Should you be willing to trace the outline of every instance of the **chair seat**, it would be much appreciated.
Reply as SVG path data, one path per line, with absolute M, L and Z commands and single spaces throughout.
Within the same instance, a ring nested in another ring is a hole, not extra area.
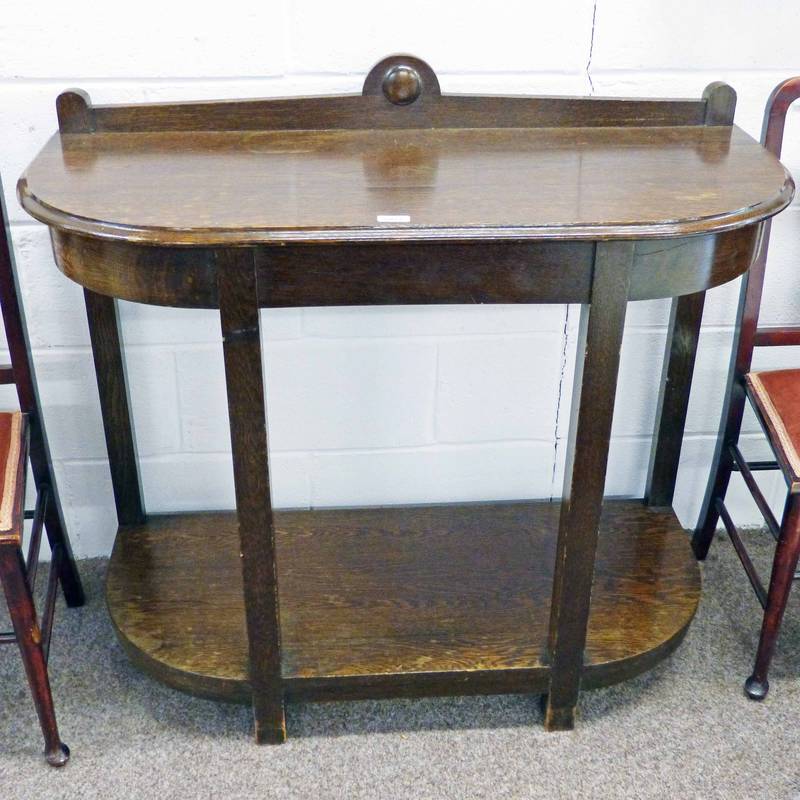
M 748 373 L 745 377 L 745 386 L 747 394 L 760 418 L 769 438 L 779 464 L 792 487 L 800 488 L 800 368 Z
M 27 451 L 27 419 L 20 411 L 0 412 L 0 543 L 5 544 L 11 542 L 20 545 L 23 531 L 25 483 L 26 474 L 25 469 Z

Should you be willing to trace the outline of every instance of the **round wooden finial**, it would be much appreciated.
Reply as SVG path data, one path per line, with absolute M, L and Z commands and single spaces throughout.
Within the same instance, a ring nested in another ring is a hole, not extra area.
M 422 81 L 416 69 L 406 65 L 402 64 L 394 67 L 387 72 L 382 84 L 382 89 L 385 96 L 390 102 L 396 105 L 406 105 L 414 102 L 420 95 L 422 88 Z
M 365 80 L 362 92 L 364 95 L 381 96 L 392 105 L 401 106 L 409 106 L 422 97 L 436 97 L 441 94 L 438 79 L 429 65 L 420 59 L 407 54 L 396 54 L 383 59 L 373 66 Z

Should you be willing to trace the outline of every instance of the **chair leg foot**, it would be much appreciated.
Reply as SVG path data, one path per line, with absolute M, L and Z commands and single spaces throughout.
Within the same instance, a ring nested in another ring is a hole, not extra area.
M 753 671 L 745 683 L 744 691 L 751 700 L 760 701 L 765 698 L 769 690 L 768 673 L 778 637 L 783 617 L 791 589 L 800 554 L 800 495 L 790 494 L 787 500 L 779 538 L 774 557 L 767 599 Z
M 63 767 L 69 761 L 70 755 L 70 751 L 66 744 L 62 742 L 59 747 L 51 751 L 49 750 L 45 752 L 45 759 L 50 766 L 58 768 L 59 767 Z
M 749 699 L 756 701 L 761 701 L 766 698 L 769 688 L 769 684 L 766 679 L 762 681 L 757 679 L 753 674 L 745 681 L 744 688 L 744 692 Z
M 46 660 L 42 645 L 42 637 L 25 571 L 23 556 L 18 546 L 0 547 L 0 574 L 15 634 L 45 743 L 45 758 L 51 765 L 60 766 L 66 763 L 68 754 L 60 739 L 54 710 Z

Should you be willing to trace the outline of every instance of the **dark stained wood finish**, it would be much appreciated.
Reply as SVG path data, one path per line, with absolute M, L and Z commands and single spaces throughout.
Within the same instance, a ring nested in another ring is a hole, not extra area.
M 635 256 L 630 288 L 630 300 L 655 299 L 693 293 L 717 286 L 729 281 L 743 273 L 754 257 L 758 240 L 759 226 L 753 225 L 746 228 L 721 233 L 711 236 L 697 236 L 684 239 L 641 241 L 636 241 Z
M 42 415 L 19 288 L 7 214 L 0 184 L 0 305 L 11 365 L 3 367 L 3 383 L 15 383 L 22 417 L 15 485 L 2 487 L 4 492 L 13 492 L 12 527 L 0 534 L 0 576 L 14 632 L 0 634 L 0 644 L 16 643 L 19 648 L 45 743 L 45 758 L 51 766 L 62 767 L 69 759 L 69 750 L 61 741 L 57 725 L 47 667 L 56 596 L 60 584 L 68 606 L 81 606 L 84 602 L 84 594 L 64 522 Z M 51 549 L 51 562 L 41 627 L 33 599 L 42 531 L 45 526 Z M 28 458 L 31 465 L 36 495 L 35 512 L 29 516 L 24 509 Z M 26 518 L 33 519 L 26 564 L 22 551 L 23 525 Z M 6 480 L 13 480 L 9 471 Z
M 660 238 L 719 231 L 748 225 L 782 210 L 791 200 L 794 183 L 779 163 L 744 132 L 727 126 L 640 128 L 444 129 L 404 131 L 400 141 L 396 131 L 318 131 L 91 134 L 56 134 L 19 181 L 19 196 L 27 211 L 50 226 L 90 236 L 161 245 L 197 245 L 319 242 L 556 239 Z M 392 215 L 408 215 L 408 221 L 391 220 Z M 611 191 L 608 175 L 616 176 Z
M 56 100 L 56 108 L 60 133 L 79 133 L 94 131 L 94 111 L 91 107 L 91 101 L 88 93 L 79 89 L 73 89 L 61 93 Z
M 28 450 L 34 482 L 38 495 L 45 491 L 49 498 L 45 513 L 46 532 L 51 550 L 60 548 L 64 556 L 59 567 L 59 577 L 65 601 L 70 608 L 84 605 L 85 597 L 66 529 L 43 418 L 25 318 L 2 186 L 0 180 L 0 306 L 11 364 L 7 383 L 15 383 L 20 410 L 27 416 L 28 434 Z
M 135 130 L 155 132 L 342 130 L 359 130 L 365 128 L 365 119 L 373 129 L 531 128 L 562 126 L 581 127 L 645 127 L 702 125 L 706 116 L 705 102 L 696 100 L 679 100 L 513 96 L 440 95 L 434 100 L 431 94 L 424 94 L 418 104 L 402 106 L 388 102 L 382 90 L 373 94 L 255 100 L 116 105 L 93 105 L 85 91 L 71 90 L 59 96 L 59 105 L 71 110 L 59 117 L 61 133 L 128 132 Z
M 702 317 L 704 298 L 704 292 L 686 293 L 685 286 L 681 296 L 674 297 L 672 302 L 650 462 L 645 492 L 645 501 L 652 505 L 671 505 L 676 483 Z M 707 86 L 702 96 L 706 103 L 705 125 L 733 125 L 736 105 L 736 92 L 727 84 L 716 82 Z M 752 249 L 748 256 L 739 258 L 738 263 L 752 263 L 753 255 Z M 758 228 L 753 226 L 753 246 Z
M 745 692 L 752 700 L 764 700 L 769 690 L 768 671 L 800 554 L 800 508 L 798 476 L 780 444 L 776 428 L 760 406 L 764 398 L 758 398 L 749 385 L 754 346 L 788 345 L 800 342 L 797 327 L 759 329 L 758 324 L 772 221 L 765 221 L 758 254 L 741 287 L 734 338 L 720 428 L 701 514 L 691 543 L 699 560 L 706 557 L 720 516 L 759 600 L 765 608 L 753 674 L 745 682 Z M 778 542 L 774 558 L 769 588 L 766 592 L 724 502 L 733 469 L 738 469 Z M 779 526 L 750 472 L 738 449 L 738 442 L 746 401 L 748 397 L 760 421 L 788 487 L 788 497 Z M 791 104 L 800 97 L 800 76 L 777 85 L 767 102 L 763 122 L 761 142 L 768 151 L 780 158 L 787 111 Z
M 221 250 L 216 256 L 219 279 L 220 311 L 233 459 L 234 476 L 249 648 L 249 672 L 255 723 L 255 738 L 258 743 L 279 743 L 285 740 L 286 732 L 281 681 L 281 652 L 274 532 L 269 475 L 266 417 L 260 338 L 257 277 L 253 251 L 247 249 Z
M 209 249 L 189 248 L 166 248 L 150 246 L 139 246 L 75 235 L 52 228 L 51 235 L 56 263 L 65 275 L 94 293 L 116 298 L 150 304 L 177 307 L 218 308 L 218 291 L 213 251 Z
M 768 672 L 777 641 L 800 555 L 800 495 L 789 494 L 786 501 L 781 532 L 774 557 L 757 652 L 753 672 L 745 683 L 745 691 L 752 700 L 763 700 L 769 691 Z
M 706 104 L 704 120 L 704 125 L 719 126 L 729 126 L 733 124 L 737 99 L 736 94 L 732 87 L 722 82 L 713 82 L 706 87 L 703 93 L 703 99 Z
M 750 269 L 743 279 L 739 297 L 732 349 L 719 432 L 701 513 L 693 537 L 693 547 L 698 559 L 705 559 L 715 532 L 719 517 L 717 500 L 725 498 L 733 466 L 729 448 L 738 442 L 745 406 L 744 376 L 751 368 L 753 351 L 758 335 L 758 322 L 771 230 L 771 219 L 763 223 L 759 249 Z M 761 140 L 764 147 L 776 157 L 780 157 L 788 108 L 800 95 L 800 77 L 787 80 L 776 86 L 767 102 L 763 120 Z M 765 336 L 764 345 L 781 336 L 773 327 Z
M 781 327 L 775 326 L 773 327 L 760 327 L 756 332 L 754 338 L 754 346 L 800 346 L 800 326 L 789 326 Z
M 544 243 L 499 242 L 463 244 L 364 244 L 346 247 L 328 245 L 287 248 L 258 248 L 256 257 L 259 273 L 259 291 L 262 307 L 410 304 L 423 305 L 457 303 L 465 304 L 523 302 L 526 297 L 542 303 L 563 302 L 560 298 L 569 297 L 578 302 L 589 296 L 593 245 L 588 242 L 550 242 Z
M 617 376 L 634 250 L 633 242 L 598 243 L 594 263 L 591 304 L 582 307 L 578 338 L 575 373 L 556 554 L 548 645 L 548 660 L 552 668 L 544 725 L 550 730 L 572 729 L 584 664 L 584 650 L 589 613 L 598 531 L 604 488 Z
M 360 96 L 98 107 L 79 91 L 58 98 L 59 130 L 17 185 L 26 210 L 50 226 L 58 266 L 97 297 L 101 295 L 164 305 L 222 309 L 242 560 L 232 548 L 228 518 L 188 516 L 121 527 L 109 580 L 110 608 L 131 658 L 169 683 L 203 694 L 254 699 L 258 738 L 283 738 L 283 696 L 319 698 L 492 691 L 548 692 L 550 728 L 570 726 L 579 687 L 612 682 L 651 666 L 677 645 L 696 606 L 698 574 L 651 545 L 676 540 L 672 512 L 622 505 L 608 570 L 598 572 L 593 605 L 589 601 L 625 301 L 697 293 L 744 273 L 753 258 L 760 223 L 789 204 L 794 184 L 779 162 L 730 122 L 736 94 L 724 84 L 713 84 L 696 101 L 443 96 L 433 69 L 417 58 L 397 54 L 373 67 Z M 589 304 L 580 422 L 573 430 L 555 572 L 552 536 L 558 510 L 506 511 L 405 509 L 278 515 L 278 532 L 272 530 L 257 309 L 288 306 L 477 302 Z M 113 385 L 124 386 L 116 340 L 102 358 Z M 105 402 L 107 424 L 120 427 L 120 441 L 131 439 L 130 426 Z M 231 582 L 231 567 L 241 559 L 246 582 Z
M 661 382 L 661 388 L 656 415 L 655 432 L 644 499 L 652 506 L 668 506 L 672 504 L 677 476 L 695 361 L 700 332 L 705 295 L 700 292 L 672 299 L 671 309 Z
M 748 348 L 746 340 L 754 340 L 756 323 L 745 314 L 748 304 L 746 297 L 758 293 L 757 305 L 760 305 L 760 298 L 763 287 L 763 270 L 757 269 L 765 255 L 760 251 L 757 261 L 743 277 L 740 289 L 729 367 L 719 431 L 717 437 L 707 486 L 697 525 L 692 538 L 693 549 L 699 561 L 706 558 L 720 518 L 718 500 L 725 497 L 734 465 L 730 449 L 738 440 L 746 404 L 743 377 L 752 363 L 752 347 Z M 768 221 L 764 226 L 763 236 L 768 237 L 770 225 Z
M 720 500 L 717 505 L 720 518 L 728 534 L 735 551 L 741 562 L 748 578 L 759 602 L 763 609 L 766 605 L 766 598 L 767 594 L 756 568 L 749 556 L 738 530 L 725 506 L 724 502 Z
M 73 108 L 73 116 L 63 117 L 61 133 L 118 132 L 171 132 L 337 130 L 387 129 L 532 128 L 563 126 L 586 127 L 645 127 L 702 125 L 705 118 L 705 104 L 696 100 L 652 100 L 646 99 L 453 95 L 422 95 L 419 102 L 412 105 L 399 105 L 388 102 L 382 91 L 376 94 L 235 101 L 213 101 L 201 103 L 138 104 L 134 106 L 112 106 L 92 105 L 84 92 L 74 90 L 64 94 L 64 104 Z
M 442 96 L 438 80 L 432 68 L 423 60 L 407 54 L 395 54 L 381 60 L 367 74 L 361 95 L 234 101 L 214 101 L 104 106 L 93 105 L 88 95 L 81 90 L 70 90 L 59 96 L 57 104 L 60 132 L 195 131 L 250 130 L 362 129 L 367 119 L 371 128 L 492 127 L 677 126 L 713 124 L 714 111 L 722 104 L 724 84 L 711 84 L 700 99 L 670 100 L 510 96 Z M 398 72 L 404 75 L 406 84 L 417 84 L 413 93 L 393 91 Z
M 25 565 L 20 548 L 10 545 L 0 545 L 0 578 L 4 591 L 16 640 L 19 646 L 23 663 L 45 742 L 45 757 L 50 766 L 63 766 L 69 758 L 69 750 L 61 741 L 57 726 L 47 668 L 47 661 L 42 642 L 42 636 L 37 619 L 33 598 L 26 578 Z
M 117 514 L 120 524 L 133 524 L 143 521 L 144 515 L 133 426 L 131 417 L 123 352 L 115 299 L 86 289 L 84 293 L 96 374 Z
M 512 503 L 275 512 L 282 640 L 282 675 L 288 696 L 309 699 L 510 691 L 533 693 L 547 691 L 548 671 L 545 660 L 555 544 L 552 532 L 560 514 L 557 503 Z M 145 525 L 120 528 L 108 573 L 108 601 L 112 620 L 128 653 L 148 672 L 177 688 L 206 696 L 249 702 L 247 641 L 235 514 L 151 515 Z M 647 508 L 639 501 L 613 501 L 605 503 L 599 541 L 594 594 L 587 635 L 584 687 L 612 684 L 648 668 L 677 646 L 696 609 L 701 581 L 684 532 L 671 511 Z
M 393 105 L 407 105 L 414 102 L 422 96 L 435 102 L 440 102 L 441 91 L 438 79 L 431 67 L 421 59 L 408 55 L 394 55 L 386 58 L 376 64 L 370 71 L 365 80 L 362 91 L 363 96 L 382 96 Z
M 256 248 L 260 307 L 294 307 L 379 304 L 510 303 L 589 302 L 593 243 L 566 242 L 414 243 L 294 246 L 290 248 L 266 246 Z M 145 303 L 178 307 L 218 308 L 218 296 L 213 251 L 206 248 L 173 248 L 132 245 L 52 230 L 56 263 L 68 277 L 97 293 Z M 662 298 L 707 289 L 740 276 L 752 260 L 758 237 L 758 225 L 718 234 L 637 242 L 629 300 Z

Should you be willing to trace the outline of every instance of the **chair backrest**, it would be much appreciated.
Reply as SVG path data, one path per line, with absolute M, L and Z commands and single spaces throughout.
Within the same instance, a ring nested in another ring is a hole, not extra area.
M 800 326 L 758 327 L 758 323 L 771 230 L 771 220 L 765 222 L 758 254 L 749 272 L 746 289 L 742 296 L 740 312 L 741 330 L 737 351 L 736 364 L 737 371 L 741 376 L 750 369 L 754 346 L 775 346 L 800 345 Z M 778 159 L 781 154 L 787 112 L 792 103 L 800 97 L 800 76 L 781 82 L 771 93 L 765 108 L 761 138 L 762 145 Z
M 10 356 L 11 364 L 0 364 L 0 385 L 15 384 L 21 411 L 28 416 L 29 444 L 29 455 L 37 489 L 47 484 L 51 498 L 48 511 L 54 524 L 64 531 L 63 514 L 56 490 L 49 447 L 43 421 L 32 359 L 17 275 L 14 253 L 11 242 L 9 221 L 4 200 L 2 184 L 0 180 L 0 308 Z M 64 547 L 70 547 L 66 538 Z
M 0 384 L 16 384 L 17 392 L 21 410 L 32 417 L 38 417 L 38 399 L 23 309 L 21 303 L 8 217 L 3 196 L 2 185 L 0 180 L 0 307 L 7 340 L 11 363 L 0 365 Z

